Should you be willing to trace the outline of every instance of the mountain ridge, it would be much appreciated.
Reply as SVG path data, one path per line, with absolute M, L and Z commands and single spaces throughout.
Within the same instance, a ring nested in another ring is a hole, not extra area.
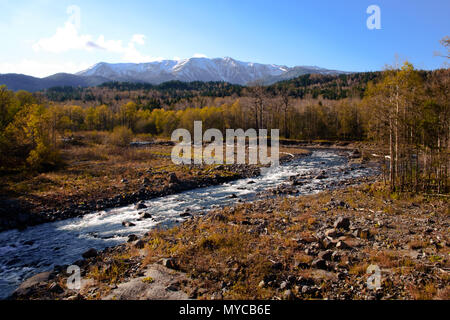
M 163 60 L 144 63 L 112 63 L 100 62 L 87 69 L 74 74 L 60 73 L 43 78 L 34 77 L 21 74 L 0 74 L 0 84 L 6 84 L 10 89 L 15 90 L 39 91 L 56 86 L 70 86 L 79 87 L 94 86 L 111 81 L 159 84 L 176 80 L 185 82 L 200 81 L 206 82 L 213 81 L 222 81 L 232 84 L 249 85 L 258 83 L 268 85 L 281 81 L 291 79 L 306 74 L 340 74 L 349 72 L 325 69 L 313 66 L 301 66 L 289 67 L 282 65 L 245 62 L 228 57 L 222 58 L 194 58 L 179 60 Z

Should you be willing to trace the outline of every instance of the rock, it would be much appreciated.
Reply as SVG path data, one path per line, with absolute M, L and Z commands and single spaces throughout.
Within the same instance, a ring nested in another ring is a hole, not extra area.
M 131 227 L 135 226 L 135 224 L 129 221 L 123 221 L 122 224 L 124 227 Z
M 179 180 L 175 173 L 170 173 L 168 177 L 168 182 L 171 183 L 175 184 L 179 182 Z
M 284 290 L 287 289 L 289 285 L 288 282 L 284 281 L 280 284 L 280 290 Z
M 140 218 L 143 219 L 147 219 L 152 218 L 152 215 L 148 212 L 144 212 L 140 214 Z
M 356 149 L 350 154 L 350 158 L 360 158 L 361 156 L 361 154 L 359 150 L 357 149 Z
M 135 234 L 130 234 L 128 237 L 128 241 L 126 242 L 133 242 L 139 239 L 138 238 Z
M 327 264 L 325 260 L 320 258 L 316 259 L 312 262 L 311 267 L 313 268 L 325 270 L 327 269 Z
M 351 246 L 350 246 L 343 241 L 339 241 L 336 245 L 336 248 L 339 249 L 351 249 Z
M 143 178 L 142 182 L 144 185 L 149 185 L 150 184 L 150 180 L 146 177 L 144 177 L 144 180 Z
M 272 269 L 275 270 L 282 270 L 283 268 L 283 264 L 280 262 L 276 262 L 272 264 Z
M 336 251 L 335 251 L 332 253 L 331 260 L 335 262 L 339 262 L 341 259 L 341 258 L 340 254 Z
M 176 283 L 173 283 L 166 287 L 166 290 L 175 292 L 180 290 L 180 285 L 177 281 Z
M 291 300 L 295 299 L 295 296 L 291 290 L 290 289 L 283 292 L 283 298 L 286 300 Z
M 59 294 L 64 292 L 64 290 L 58 283 L 54 282 L 50 285 L 49 290 L 49 291 L 55 293 Z
M 134 245 L 135 248 L 142 249 L 145 247 L 146 242 L 142 240 L 138 240 Z
M 92 258 L 97 256 L 98 254 L 97 250 L 93 248 L 92 248 L 88 250 L 82 254 L 82 256 L 85 260 L 86 259 Z
M 333 253 L 333 251 L 329 250 L 325 251 L 321 251 L 318 255 L 318 258 L 326 261 L 331 261 Z
M 237 195 L 233 193 L 233 194 L 229 196 L 230 199 L 234 199 L 237 198 Z
M 258 287 L 262 288 L 265 287 L 266 284 L 264 280 L 261 280 L 258 285 Z
M 322 248 L 325 249 L 331 248 L 333 245 L 332 241 L 328 240 L 330 239 L 324 238 L 320 240 L 319 243 Z
M 368 239 L 370 237 L 370 233 L 369 229 L 357 229 L 353 234 L 357 237 L 358 237 L 362 239 Z
M 122 180 L 121 178 L 121 183 L 123 183 L 127 184 L 128 182 L 128 180 L 124 178 Z
M 315 176 L 314 179 L 318 179 L 319 180 L 328 178 L 328 175 L 324 172 L 326 171 L 322 171 L 319 175 Z
M 143 203 L 139 203 L 135 205 L 135 210 L 138 210 L 147 208 L 147 206 Z
M 78 294 L 70 296 L 64 300 L 73 301 L 80 300 L 84 300 L 84 297 L 80 294 L 78 292 Z
M 338 233 L 336 229 L 332 228 L 331 229 L 327 229 L 325 232 L 325 236 L 331 238 L 336 238 L 338 235 Z
M 188 212 L 184 212 L 179 215 L 181 217 L 186 217 L 193 216 Z
M 164 258 L 162 261 L 163 266 L 170 269 L 177 270 L 179 269 L 179 267 L 175 259 L 171 258 Z
M 29 278 L 25 281 L 14 291 L 13 296 L 16 297 L 24 297 L 26 296 L 33 291 L 33 288 L 48 281 L 50 277 L 52 272 L 44 272 L 37 274 Z
M 337 229 L 343 229 L 347 231 L 349 230 L 350 226 L 350 222 L 349 218 L 345 217 L 340 217 L 335 221 L 334 226 Z
M 251 180 L 250 181 L 249 180 L 247 184 L 255 184 L 255 181 Z

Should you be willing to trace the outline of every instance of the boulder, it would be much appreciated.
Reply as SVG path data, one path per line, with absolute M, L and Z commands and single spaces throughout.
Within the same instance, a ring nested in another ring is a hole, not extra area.
M 315 259 L 311 264 L 312 269 L 313 268 L 325 270 L 327 269 L 327 263 L 324 259 L 318 258 L 319 259 Z
M 123 221 L 122 224 L 124 227 L 130 227 L 135 226 L 135 224 L 129 221 Z
M 291 300 L 295 299 L 295 296 L 291 290 L 289 289 L 290 290 L 285 290 L 283 293 L 283 298 L 286 300 Z
M 54 282 L 50 285 L 49 290 L 50 292 L 54 293 L 59 294 L 64 292 L 64 290 L 58 283 Z
M 333 252 L 334 251 L 328 250 L 324 251 L 322 251 L 318 254 L 318 258 L 326 261 L 331 261 Z
M 331 229 L 327 229 L 325 232 L 325 236 L 331 238 L 336 238 L 338 235 L 338 233 L 336 229 L 332 228 Z
M 175 184 L 179 182 L 179 180 L 175 173 L 170 173 L 168 177 L 168 182 L 172 184 Z
M 346 242 L 342 241 L 340 241 L 336 244 L 336 248 L 339 249 L 351 249 L 351 245 L 350 247 Z
M 85 260 L 86 259 L 92 258 L 97 256 L 98 254 L 97 250 L 93 248 L 92 248 L 88 250 L 82 254 L 82 256 Z
M 175 259 L 171 258 L 165 258 L 163 259 L 162 260 L 162 265 L 169 269 L 178 270 L 179 268 L 179 267 Z
M 43 272 L 38 274 L 37 274 L 29 278 L 25 281 L 14 291 L 13 296 L 16 297 L 24 297 L 31 293 L 34 290 L 32 289 L 38 286 L 38 285 L 46 283 L 49 279 L 52 273 L 53 272 Z
M 130 234 L 128 237 L 128 242 L 133 242 L 139 239 L 138 238 L 135 234 Z
M 146 243 L 145 242 L 144 240 L 138 240 L 134 245 L 135 248 L 142 249 L 144 248 Z
M 139 203 L 135 205 L 135 209 L 138 210 L 145 209 L 148 207 L 143 203 Z
M 180 217 L 188 217 L 193 216 L 188 212 L 184 212 L 180 214 Z
M 350 227 L 350 222 L 349 218 L 345 217 L 340 217 L 335 221 L 334 226 L 337 229 L 342 229 L 348 231 Z
M 152 215 L 148 212 L 144 212 L 140 214 L 140 218 L 143 219 L 147 219 L 152 218 Z

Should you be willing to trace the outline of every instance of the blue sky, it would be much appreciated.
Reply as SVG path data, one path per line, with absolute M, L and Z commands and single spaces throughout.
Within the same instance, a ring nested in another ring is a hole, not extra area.
M 0 53 L 0 73 L 16 72 L 39 76 L 44 76 L 59 72 L 77 72 L 101 61 L 112 62 L 142 62 L 160 59 L 181 59 L 196 56 L 219 57 L 229 56 L 239 60 L 292 66 L 297 65 L 311 65 L 348 71 L 361 71 L 382 70 L 386 64 L 394 64 L 397 54 L 400 60 L 410 60 L 417 68 L 432 69 L 443 67 L 443 59 L 435 56 L 434 52 L 442 50 L 439 40 L 450 33 L 450 0 L 389 0 L 305 1 L 225 0 L 95 1 L 53 1 L 49 0 L 9 1 L 0 0 L 0 26 L 2 42 Z M 381 30 L 369 30 L 366 25 L 368 5 L 379 5 L 381 12 Z

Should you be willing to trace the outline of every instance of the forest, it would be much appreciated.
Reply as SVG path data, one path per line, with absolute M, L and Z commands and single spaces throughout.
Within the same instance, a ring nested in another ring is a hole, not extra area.
M 257 84 L 245 87 L 219 82 L 198 82 L 186 83 L 174 81 L 158 85 L 113 82 L 90 88 L 57 87 L 33 94 L 25 91 L 12 92 L 4 86 L 0 86 L 0 171 L 7 172 L 18 170 L 30 170 L 43 171 L 65 166 L 59 155 L 64 143 L 78 133 L 89 131 L 101 131 L 109 134 L 109 143 L 125 146 L 137 135 L 148 139 L 169 138 L 174 129 L 183 128 L 191 130 L 195 120 L 203 120 L 203 129 L 216 128 L 223 130 L 230 128 L 280 129 L 280 135 L 285 139 L 366 141 L 375 143 L 379 146 L 380 154 L 386 156 L 390 187 L 394 190 L 424 191 L 442 193 L 449 192 L 449 142 L 450 124 L 449 89 L 450 69 L 427 71 L 416 70 L 412 64 L 406 62 L 402 65 L 388 68 L 384 71 L 335 75 L 305 75 L 268 86 Z

